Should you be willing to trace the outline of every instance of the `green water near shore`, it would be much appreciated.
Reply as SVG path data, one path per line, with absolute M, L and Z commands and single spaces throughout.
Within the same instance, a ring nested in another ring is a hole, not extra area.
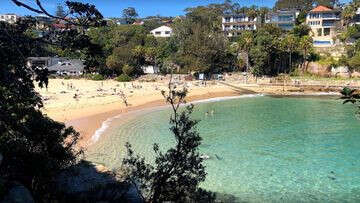
M 281 97 L 277 98 L 264 96 L 197 104 L 193 117 L 202 120 L 197 127 L 203 139 L 203 143 L 200 148 L 201 153 L 212 157 L 204 162 L 208 175 L 206 180 L 201 186 L 206 189 L 234 196 L 236 202 L 360 202 L 360 122 L 354 115 L 355 108 L 350 105 L 344 105 L 334 97 Z M 136 151 L 150 160 L 153 158 L 152 143 L 159 143 L 164 151 L 173 144 L 172 136 L 169 131 L 168 121 L 170 114 L 169 108 L 142 114 L 129 119 L 124 123 L 112 129 L 90 148 L 87 154 L 89 160 L 102 163 L 111 168 L 120 167 L 125 151 L 124 143 L 130 142 Z M 206 116 L 205 113 L 213 110 L 215 114 Z

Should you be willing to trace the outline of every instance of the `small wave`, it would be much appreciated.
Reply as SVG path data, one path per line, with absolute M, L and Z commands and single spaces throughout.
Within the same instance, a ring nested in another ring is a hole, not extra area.
M 99 140 L 101 135 L 105 132 L 108 127 L 109 129 L 109 127 L 111 123 L 117 116 L 109 118 L 108 119 L 104 121 L 99 129 L 97 129 L 91 138 L 91 143 L 89 144 L 92 144 L 98 141 Z
M 264 96 L 264 94 L 245 94 L 247 95 L 233 96 L 219 97 L 207 99 L 194 101 L 192 102 L 188 102 L 192 104 L 202 103 L 215 102 L 229 100 L 242 98 L 246 98 L 257 97 Z
M 291 97 L 293 95 L 298 96 L 296 95 L 303 96 L 301 95 L 306 96 L 324 96 L 328 95 L 331 96 L 335 95 L 333 96 L 342 95 L 338 92 L 317 92 L 315 93 L 298 93 L 290 94 Z

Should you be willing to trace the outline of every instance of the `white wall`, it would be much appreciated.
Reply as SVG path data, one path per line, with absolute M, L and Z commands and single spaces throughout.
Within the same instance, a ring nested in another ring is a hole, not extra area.
M 154 36 L 157 37 L 169 37 L 171 36 L 173 32 L 172 28 L 171 28 L 167 26 L 162 26 L 160 27 L 155 29 L 149 32 Z

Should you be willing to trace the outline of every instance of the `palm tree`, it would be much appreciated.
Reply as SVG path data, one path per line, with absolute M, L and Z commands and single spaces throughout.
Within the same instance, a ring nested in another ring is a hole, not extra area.
M 249 53 L 250 49 L 253 44 L 254 39 L 254 35 L 253 35 L 252 31 L 245 31 L 243 32 L 242 32 L 239 38 L 238 42 L 238 46 L 239 50 L 245 52 L 246 56 L 246 72 L 248 71 L 250 67 L 249 60 Z
M 254 20 L 258 15 L 258 10 L 256 6 L 251 6 L 251 7 L 247 9 L 246 14 L 250 19 Z
M 289 53 L 289 67 L 290 65 L 289 69 L 291 70 L 292 66 L 292 54 L 296 49 L 298 45 L 298 40 L 296 36 L 292 34 L 288 34 L 288 36 L 287 34 L 283 41 L 284 42 L 284 46 L 287 50 Z
M 260 17 L 260 25 L 263 25 L 266 21 L 266 17 L 268 16 L 269 12 L 269 8 L 265 7 L 261 7 L 258 12 Z
M 356 6 L 352 3 L 350 4 L 344 8 L 344 11 L 343 9 L 341 16 L 342 14 L 342 19 L 344 19 L 344 24 L 345 26 L 349 25 L 351 21 L 354 17 L 356 14 L 356 10 L 357 10 Z
M 311 37 L 307 35 L 305 36 L 303 36 L 300 40 L 299 46 L 303 53 L 303 70 L 305 71 L 307 69 L 305 65 L 307 58 L 308 55 L 313 47 L 313 41 L 312 37 Z

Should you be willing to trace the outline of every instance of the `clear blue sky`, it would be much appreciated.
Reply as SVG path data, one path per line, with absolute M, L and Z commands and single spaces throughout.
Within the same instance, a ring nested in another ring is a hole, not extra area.
M 206 5 L 212 3 L 222 3 L 224 0 L 76 0 L 89 3 L 94 4 L 105 17 L 120 17 L 123 9 L 129 7 L 135 7 L 140 17 L 153 16 L 158 14 L 162 16 L 175 16 L 184 14 L 184 9 L 190 7 L 194 7 L 200 5 Z M 15 5 L 9 0 L 0 0 L 0 13 L 15 13 L 21 15 L 34 15 L 34 13 L 30 12 L 24 8 L 20 8 Z M 232 2 L 238 2 L 242 6 L 248 6 L 252 5 L 272 7 L 277 0 L 235 0 Z M 57 3 L 62 3 L 66 0 L 41 0 L 45 8 L 52 13 L 54 14 Z M 24 2 L 28 2 L 31 6 L 35 0 L 21 0 Z M 343 2 L 347 2 L 350 0 L 340 0 Z

